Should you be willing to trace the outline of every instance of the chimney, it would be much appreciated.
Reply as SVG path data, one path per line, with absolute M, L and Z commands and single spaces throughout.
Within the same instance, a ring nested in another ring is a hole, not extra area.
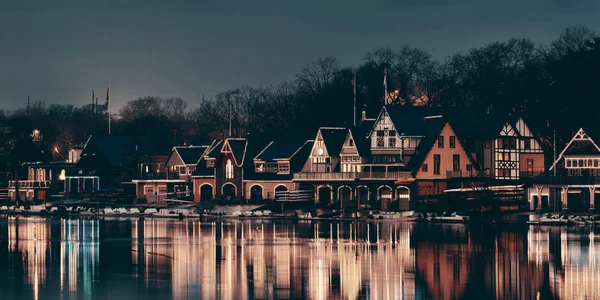
M 365 121 L 366 119 L 366 112 L 363 108 L 362 112 L 361 121 Z

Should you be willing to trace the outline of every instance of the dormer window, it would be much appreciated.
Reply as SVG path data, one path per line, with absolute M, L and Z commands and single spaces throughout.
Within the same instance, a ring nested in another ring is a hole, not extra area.
M 187 171 L 187 168 L 184 166 L 180 166 L 179 169 L 179 174 L 182 175 L 186 175 Z
M 289 173 L 290 171 L 290 163 L 288 162 L 279 162 L 278 165 L 278 173 Z
M 214 168 L 215 164 L 215 160 L 210 159 L 212 160 L 207 160 L 206 163 L 206 167 L 209 168 Z
M 266 163 L 266 172 L 269 173 L 277 173 L 278 171 L 278 163 L 276 162 L 270 162 Z
M 265 164 L 261 162 L 262 163 L 255 163 L 255 170 L 256 172 L 261 173 L 265 171 L 264 168 Z

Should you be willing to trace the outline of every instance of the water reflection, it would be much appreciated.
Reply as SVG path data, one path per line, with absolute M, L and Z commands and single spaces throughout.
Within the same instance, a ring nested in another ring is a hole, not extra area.
M 207 223 L 192 221 L 150 219 L 76 220 L 51 220 L 39 218 L 9 218 L 0 220 L 0 295 L 7 298 L 39 299 L 49 297 L 63 299 L 127 298 L 180 299 L 244 299 L 305 298 L 440 299 L 483 298 L 487 299 L 556 298 L 564 299 L 594 297 L 600 293 L 600 271 L 596 246 L 600 241 L 600 233 L 590 228 L 517 227 L 467 227 L 462 225 L 380 224 L 312 222 L 241 222 Z

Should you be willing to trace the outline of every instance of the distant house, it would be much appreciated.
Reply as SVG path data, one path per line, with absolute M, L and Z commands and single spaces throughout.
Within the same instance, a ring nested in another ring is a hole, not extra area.
M 577 131 L 573 137 L 560 153 L 544 176 L 539 176 L 535 178 L 532 185 L 528 189 L 528 201 L 531 209 L 556 211 L 567 210 L 578 212 L 587 211 L 595 211 L 599 202 L 595 195 L 600 191 L 600 148 L 592 136 L 581 128 Z
M 154 160 L 139 161 L 139 172 L 132 181 L 136 186 L 136 198 L 145 198 L 148 202 L 157 202 L 169 198 L 185 199 L 193 193 L 193 188 L 191 174 L 195 169 L 198 162 L 207 150 L 209 146 L 178 146 L 173 148 L 169 155 Z
M 13 180 L 9 181 L 8 194 L 10 200 L 15 201 L 17 190 L 19 191 L 19 199 L 23 201 L 43 201 L 50 200 L 51 195 L 63 195 L 66 188 L 66 180 L 67 172 L 74 172 L 79 161 L 81 151 L 83 150 L 83 145 L 77 145 L 68 148 L 68 157 L 66 161 L 40 162 L 32 162 L 23 164 L 27 171 L 26 176 L 21 175 L 18 182 Z

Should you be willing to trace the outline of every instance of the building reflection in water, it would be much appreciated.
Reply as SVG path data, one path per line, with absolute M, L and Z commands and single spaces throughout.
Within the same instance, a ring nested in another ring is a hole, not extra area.
M 395 223 L 266 222 L 261 221 L 204 223 L 194 220 L 131 219 L 113 220 L 51 220 L 39 218 L 8 218 L 6 223 L 0 223 L 0 241 L 8 246 L 0 253 L 2 265 L 0 288 L 10 299 L 20 295 L 36 299 L 51 295 L 55 298 L 76 298 L 81 299 L 126 297 L 145 293 L 145 298 L 261 299 L 284 298 L 304 298 L 317 299 L 340 298 L 406 299 L 421 298 L 447 299 L 474 298 L 483 299 L 586 298 L 600 294 L 600 271 L 597 264 L 596 244 L 600 243 L 599 234 L 590 228 L 516 227 L 470 227 L 463 225 L 438 225 Z

